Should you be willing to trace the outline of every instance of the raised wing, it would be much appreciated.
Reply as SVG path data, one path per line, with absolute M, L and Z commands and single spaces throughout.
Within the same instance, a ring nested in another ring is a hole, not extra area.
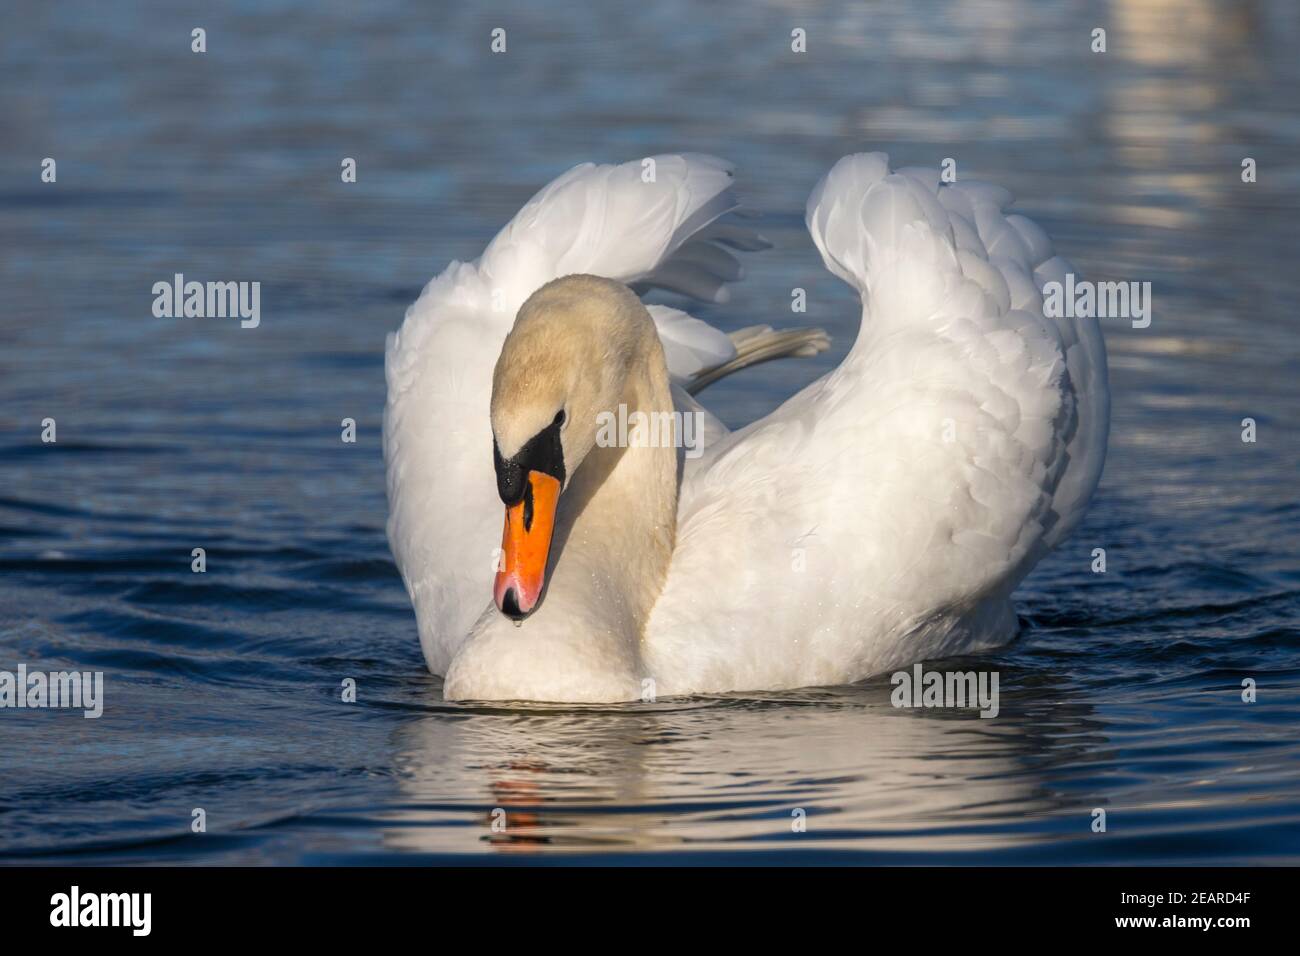
M 1045 318 L 1040 287 L 1070 270 L 1038 227 L 1023 217 L 1005 214 L 1009 193 L 983 184 L 940 185 L 937 171 L 890 170 L 883 154 L 860 154 L 842 159 L 814 190 L 807 207 L 808 228 L 829 269 L 859 290 L 863 301 L 862 331 L 844 363 L 762 420 L 719 441 L 687 475 L 680 507 L 678 545 L 664 592 L 651 617 L 648 659 L 664 693 L 699 692 L 727 686 L 797 686 L 853 680 L 901 664 L 1007 639 L 1015 626 L 1006 598 L 1035 562 L 1078 523 L 1101 473 L 1108 425 L 1105 351 L 1095 320 Z
M 1046 233 L 1025 216 L 1005 213 L 1013 198 L 1001 187 L 980 182 L 941 184 L 937 170 L 910 167 L 890 174 L 887 155 L 876 153 L 841 159 L 808 199 L 808 228 L 828 268 L 859 290 L 864 302 L 863 335 L 875 338 L 883 352 L 907 357 L 909 337 L 919 331 L 932 340 L 920 346 L 938 364 L 925 368 L 921 390 L 952 413 L 952 422 L 969 426 L 942 433 L 952 458 L 964 453 L 966 486 L 975 490 L 988 455 L 1006 464 L 1006 480 L 1020 474 L 1038 487 L 1040 499 L 1022 513 L 1026 521 L 1041 523 L 1040 548 L 1021 542 L 1035 560 L 1078 524 L 1102 472 L 1108 435 L 1109 397 L 1104 341 L 1097 320 L 1045 316 L 1042 289 L 1048 282 L 1063 281 L 1072 266 L 1055 254 Z
M 492 470 L 488 410 L 493 366 L 518 308 L 533 291 L 550 280 L 573 273 L 590 273 L 644 286 L 659 286 L 718 301 L 741 269 L 729 249 L 761 247 L 763 241 L 744 226 L 714 222 L 735 206 L 730 165 L 709 156 L 655 156 L 618 166 L 583 164 L 560 176 L 531 199 L 473 263 L 454 263 L 427 285 L 387 344 L 384 439 L 389 505 L 388 538 L 415 607 L 423 649 L 432 671 L 442 674 L 469 627 L 488 602 L 502 518 Z M 685 383 L 701 368 L 731 359 L 737 352 L 727 335 L 674 309 L 654 309 L 675 381 Z

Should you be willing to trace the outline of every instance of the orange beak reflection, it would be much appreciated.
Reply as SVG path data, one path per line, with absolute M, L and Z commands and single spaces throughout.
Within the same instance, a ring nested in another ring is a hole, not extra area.
M 494 600 L 499 610 L 516 621 L 521 621 L 535 609 L 542 593 L 561 484 L 559 480 L 542 472 L 529 470 L 524 495 L 516 504 L 507 506 L 502 541 L 502 562 L 494 580 Z

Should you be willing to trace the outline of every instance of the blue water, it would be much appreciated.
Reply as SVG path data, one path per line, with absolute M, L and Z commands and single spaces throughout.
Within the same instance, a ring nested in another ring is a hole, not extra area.
M 0 668 L 103 670 L 105 715 L 0 709 L 0 860 L 203 863 L 573 859 L 966 863 L 1300 863 L 1300 509 L 1297 505 L 1300 252 L 1300 13 L 1293 2 L 1181 2 L 687 3 L 520 4 L 285 3 L 49 4 L 13 2 L 0 41 L 0 461 Z M 1107 472 L 1086 523 L 1021 589 L 1022 638 L 978 665 L 1001 673 L 1001 715 L 892 709 L 887 678 L 849 687 L 586 708 L 449 705 L 422 664 L 412 612 L 386 546 L 381 432 L 383 342 L 423 283 L 453 258 L 472 258 L 535 188 L 573 164 L 688 148 L 736 161 L 740 192 L 776 248 L 752 256 L 731 304 L 699 311 L 719 326 L 809 321 L 834 333 L 831 353 L 734 377 L 707 393 L 729 423 L 744 424 L 833 366 L 850 345 L 859 315 L 849 290 L 824 271 L 800 222 L 807 191 L 842 153 L 883 148 L 904 165 L 957 159 L 959 175 L 1004 183 L 1089 277 L 1152 282 L 1155 320 L 1146 330 L 1108 323 L 1114 417 Z M 262 324 L 153 318 L 151 286 L 173 275 L 262 282 Z M 808 315 L 788 313 L 794 286 L 808 289 Z M 791 28 L 808 30 L 808 54 L 789 53 Z M 489 54 L 489 31 L 507 28 L 507 54 Z M 358 183 L 339 182 L 343 156 L 358 159 Z M 1089 52 L 1093 27 L 1108 28 L 1108 53 Z M 192 27 L 207 28 L 208 53 L 190 53 Z M 1258 183 L 1240 182 L 1241 158 L 1257 159 Z M 45 156 L 58 160 L 56 185 L 38 181 Z M 358 442 L 339 441 L 343 417 L 357 419 Z M 190 572 L 194 547 L 207 549 L 207 573 Z M 57 444 L 40 442 L 44 418 L 57 420 Z M 1242 443 L 1244 417 L 1256 419 L 1258 441 Z M 1092 833 L 1093 809 L 1107 810 L 1107 832 Z M 1106 574 L 1090 570 L 1096 547 L 1107 550 Z M 194 809 L 206 811 L 207 833 L 190 832 Z M 1242 679 L 1257 681 L 1258 700 L 1242 702 Z M 339 700 L 346 678 L 357 681 L 357 702 Z

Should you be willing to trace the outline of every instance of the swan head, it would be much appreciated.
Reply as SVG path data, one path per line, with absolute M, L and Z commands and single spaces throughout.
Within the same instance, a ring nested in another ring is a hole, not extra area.
M 647 332 L 657 338 L 652 321 L 639 299 L 623 284 L 594 276 L 576 275 L 556 280 L 535 291 L 520 309 L 495 365 L 491 401 L 494 464 L 498 492 L 505 506 L 502 555 L 494 581 L 494 600 L 499 610 L 519 623 L 538 606 L 544 587 L 560 496 L 596 442 L 598 414 L 615 408 L 623 393 L 628 371 Z

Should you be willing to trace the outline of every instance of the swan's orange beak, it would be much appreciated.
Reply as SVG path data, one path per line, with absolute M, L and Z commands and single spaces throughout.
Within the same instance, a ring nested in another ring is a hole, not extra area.
M 526 485 L 522 499 L 506 507 L 502 544 L 502 558 L 494 582 L 494 600 L 499 610 L 516 621 L 521 621 L 535 609 L 542 593 L 561 484 L 555 477 L 539 471 L 529 470 L 526 477 Z

